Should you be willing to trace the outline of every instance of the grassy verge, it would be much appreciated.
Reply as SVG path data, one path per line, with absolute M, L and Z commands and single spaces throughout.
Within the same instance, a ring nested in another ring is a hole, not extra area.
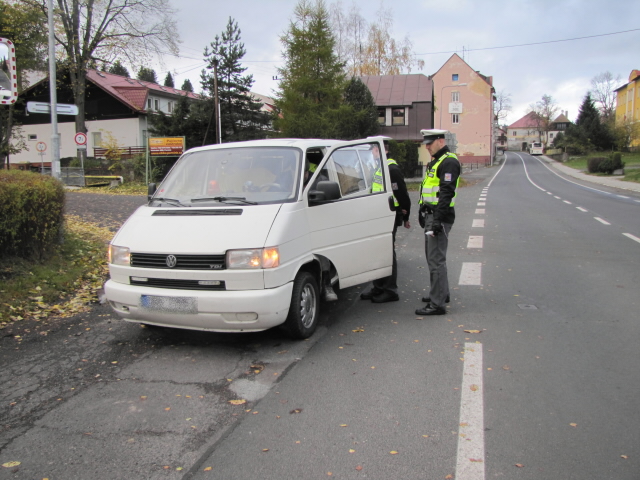
M 622 161 L 625 165 L 625 175 L 622 180 L 636 182 L 640 183 L 640 152 L 635 152 L 633 153 L 622 153 Z M 567 162 L 563 163 L 572 168 L 583 171 L 587 173 L 588 158 L 607 156 L 608 152 L 594 152 L 587 155 L 581 156 L 571 156 Z M 593 174 L 596 175 L 604 175 L 602 174 Z
M 56 247 L 49 259 L 43 262 L 31 262 L 14 258 L 0 259 L 0 329 L 5 328 L 8 324 L 25 319 L 40 321 L 53 317 L 68 317 L 89 309 L 90 304 L 97 301 L 96 291 L 102 286 L 107 274 L 106 250 L 105 246 L 113 234 L 108 229 L 99 227 L 80 221 L 79 217 L 65 216 L 65 240 L 63 244 Z

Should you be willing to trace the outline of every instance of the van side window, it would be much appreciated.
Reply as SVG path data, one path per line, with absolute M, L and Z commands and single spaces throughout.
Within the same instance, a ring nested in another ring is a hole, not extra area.
M 372 184 L 374 175 L 377 168 L 376 162 L 368 146 L 359 146 L 355 147 L 347 147 L 334 151 L 324 166 L 323 171 L 330 180 L 335 181 L 339 184 L 342 197 L 367 195 L 372 193 Z

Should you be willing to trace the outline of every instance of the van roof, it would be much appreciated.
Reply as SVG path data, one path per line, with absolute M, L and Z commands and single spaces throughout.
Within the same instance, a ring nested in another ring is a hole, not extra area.
M 188 150 L 189 152 L 225 148 L 265 147 L 291 147 L 298 148 L 305 150 L 309 148 L 330 147 L 346 142 L 345 140 L 327 139 L 307 139 L 285 138 L 278 138 L 274 139 L 268 139 L 234 142 L 219 144 L 215 144 L 192 148 Z M 365 141 L 378 140 L 382 140 L 386 137 L 370 137 L 361 140 Z

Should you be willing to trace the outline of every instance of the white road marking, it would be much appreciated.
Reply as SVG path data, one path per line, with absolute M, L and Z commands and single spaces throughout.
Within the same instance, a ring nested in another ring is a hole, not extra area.
M 485 480 L 485 463 L 483 401 L 483 356 L 482 343 L 465 343 L 463 375 L 462 384 L 456 469 L 455 476 L 456 480 Z
M 623 235 L 639 243 L 640 243 L 640 238 L 637 237 L 629 233 L 623 233 Z
M 610 223 L 603 219 L 598 217 L 594 217 L 594 219 L 605 225 L 611 225 Z
M 478 201 L 477 206 L 486 206 L 486 202 L 479 202 Z
M 472 226 L 472 228 L 484 228 L 485 224 L 485 220 L 483 219 L 473 219 Z
M 617 195 L 619 198 L 628 199 L 631 197 L 621 195 Z
M 581 207 L 576 207 L 577 209 L 583 212 L 588 212 L 588 210 Z
M 481 285 L 481 276 L 482 264 L 473 262 L 463 262 L 459 280 L 458 285 Z
M 485 209 L 476 209 L 475 214 L 485 214 Z
M 560 199 L 562 198 L 558 196 L 554 196 L 554 198 L 559 199 Z
M 554 195 L 552 193 L 547 191 L 546 193 L 550 195 Z
M 572 203 L 572 202 L 565 200 L 564 199 L 564 203 L 571 205 Z
M 467 247 L 468 248 L 483 248 L 483 236 L 469 236 Z

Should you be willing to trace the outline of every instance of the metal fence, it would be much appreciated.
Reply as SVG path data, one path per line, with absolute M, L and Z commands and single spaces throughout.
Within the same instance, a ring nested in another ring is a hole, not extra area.
M 74 186 L 85 187 L 85 178 L 84 173 L 82 168 L 76 167 L 61 167 L 60 179 L 65 185 L 70 186 Z M 50 174 L 50 168 L 49 170 L 48 174 Z

